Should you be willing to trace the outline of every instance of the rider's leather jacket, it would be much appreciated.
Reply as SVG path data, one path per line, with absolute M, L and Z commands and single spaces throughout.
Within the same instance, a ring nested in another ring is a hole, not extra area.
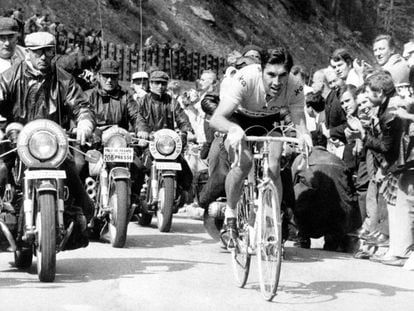
M 137 106 L 135 101 L 124 91 L 118 86 L 116 89 L 109 93 L 97 86 L 96 87 L 85 92 L 92 106 L 92 108 L 95 113 L 97 126 L 108 125 L 116 125 L 130 131 L 130 126 L 135 126 L 135 124 L 137 113 Z
M 61 125 L 63 128 L 68 129 L 81 120 L 86 119 L 95 124 L 95 116 L 84 93 L 71 75 L 58 66 L 52 66 L 51 70 L 47 75 L 42 75 L 30 66 L 25 60 L 14 65 L 3 73 L 0 77 L 0 114 L 6 118 L 8 122 L 19 122 L 24 124 L 35 119 L 44 118 L 54 121 Z
M 150 132 L 165 128 L 174 130 L 176 127 L 182 132 L 193 132 L 191 125 L 187 116 L 177 101 L 173 101 L 170 95 L 164 94 L 160 96 L 151 92 L 138 100 L 138 110 L 136 126 L 137 131 L 141 131 Z

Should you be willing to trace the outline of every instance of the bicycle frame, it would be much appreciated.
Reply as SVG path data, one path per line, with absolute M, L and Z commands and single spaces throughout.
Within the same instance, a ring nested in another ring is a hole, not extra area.
M 250 257 L 253 253 L 257 253 L 259 269 L 258 270 L 262 295 L 267 300 L 272 300 L 276 293 L 279 280 L 283 250 L 281 232 L 282 214 L 280 208 L 280 200 L 277 189 L 269 173 L 270 166 L 269 162 L 270 146 L 272 142 L 300 144 L 300 140 L 296 138 L 286 137 L 260 136 L 249 136 L 245 137 L 245 142 L 262 142 L 263 146 L 260 153 L 253 151 L 254 160 L 252 168 L 249 173 L 245 182 L 245 191 L 238 209 L 239 235 L 238 244 L 233 251 L 233 265 L 237 281 L 239 286 L 243 287 L 246 283 L 249 272 L 250 262 Z M 240 146 L 233 164 L 240 165 L 240 161 L 242 149 Z M 308 165 L 308 150 L 305 143 L 302 148 L 306 165 Z M 256 159 L 260 159 L 260 165 L 263 169 L 262 176 L 258 176 L 256 164 Z

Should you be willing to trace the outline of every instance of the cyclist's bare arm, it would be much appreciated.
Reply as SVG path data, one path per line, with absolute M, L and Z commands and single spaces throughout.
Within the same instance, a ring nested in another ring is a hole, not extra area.
M 218 131 L 225 133 L 228 133 L 229 129 L 233 127 L 239 127 L 236 123 L 229 121 L 230 117 L 234 112 L 237 108 L 237 104 L 235 102 L 231 102 L 226 100 L 222 100 L 219 104 L 212 117 L 210 120 L 210 126 L 211 126 Z

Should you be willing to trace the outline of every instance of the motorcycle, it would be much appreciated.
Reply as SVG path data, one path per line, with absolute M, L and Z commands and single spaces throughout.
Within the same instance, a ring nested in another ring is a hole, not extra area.
M 102 230 L 99 231 L 102 238 L 108 231 L 110 244 L 116 248 L 123 248 L 126 242 L 128 224 L 133 214 L 133 210 L 131 202 L 131 181 L 130 166 L 134 158 L 134 151 L 132 145 L 132 137 L 130 133 L 124 129 L 117 126 L 111 126 L 105 128 L 102 135 L 102 141 L 103 153 L 97 150 L 90 150 L 87 152 L 89 161 L 89 176 L 85 181 L 85 185 L 87 193 L 95 202 L 94 226 L 99 222 L 104 224 Z
M 12 149 L 2 154 L 2 158 L 9 154 L 14 162 L 5 189 L 0 208 L 0 226 L 10 245 L 10 250 L 14 252 L 14 263 L 17 268 L 27 268 L 31 266 L 34 254 L 37 258 L 37 272 L 40 282 L 51 282 L 55 280 L 56 264 L 56 254 L 61 251 L 81 247 L 68 244 L 71 235 L 76 237 L 78 222 L 65 211 L 65 206 L 69 198 L 69 190 L 65 185 L 66 171 L 59 168 L 68 156 L 69 145 L 66 133 L 58 124 L 50 120 L 39 119 L 29 122 L 24 126 L 18 123 L 12 123 L 7 126 L 5 135 L 7 139 L 1 142 L 8 143 Z
M 162 129 L 157 131 L 153 134 L 153 138 L 149 140 L 149 149 L 152 159 L 150 174 L 145 183 L 141 192 L 142 199 L 138 216 L 138 222 L 142 225 L 149 225 L 155 213 L 157 217 L 157 225 L 160 232 L 169 232 L 172 224 L 172 217 L 173 213 L 177 212 L 181 201 L 182 201 L 177 188 L 176 176 L 178 171 L 182 170 L 181 164 L 178 160 L 183 148 L 183 143 L 179 134 L 170 129 Z

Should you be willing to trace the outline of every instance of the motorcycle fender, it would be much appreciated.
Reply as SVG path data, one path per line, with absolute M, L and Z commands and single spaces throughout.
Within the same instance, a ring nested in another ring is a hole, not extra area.
M 130 179 L 131 177 L 131 175 L 129 169 L 125 167 L 114 167 L 116 168 L 112 168 L 109 175 L 111 180 L 112 179 L 116 180 L 123 179 Z
M 164 177 L 169 177 L 167 176 L 175 177 L 176 175 L 176 171 L 172 171 L 166 170 L 165 171 L 161 171 L 161 176 Z
M 57 191 L 56 186 L 52 183 L 48 181 L 42 181 L 39 186 L 36 187 L 36 189 L 37 193 L 46 192 L 53 192 L 57 193 Z

